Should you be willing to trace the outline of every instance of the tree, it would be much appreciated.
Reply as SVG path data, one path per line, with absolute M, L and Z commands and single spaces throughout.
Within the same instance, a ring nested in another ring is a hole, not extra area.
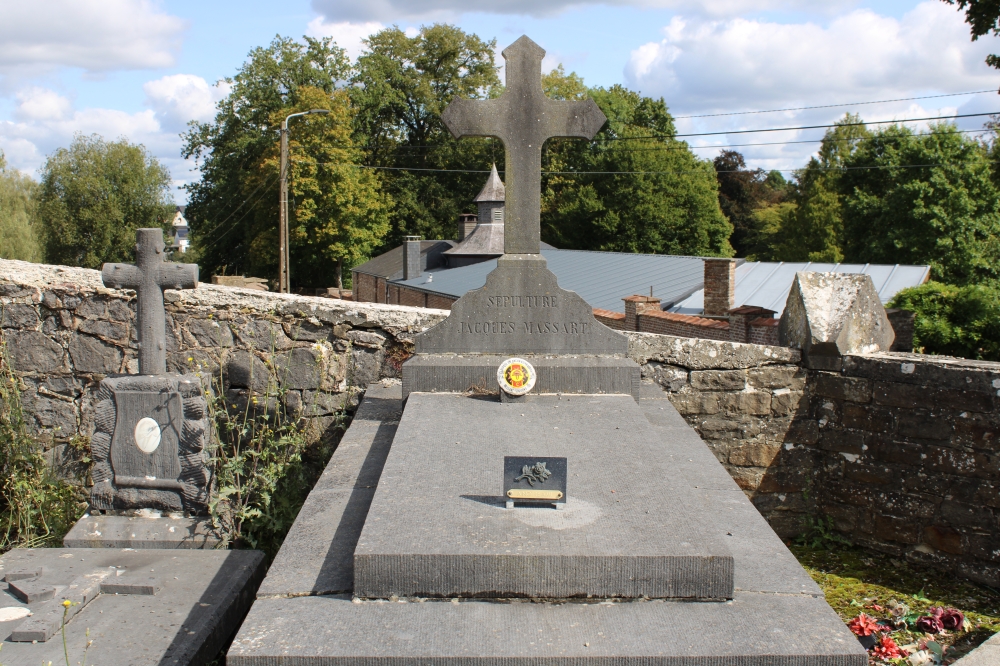
M 491 162 L 503 163 L 504 156 L 501 142 L 486 138 L 454 140 L 441 121 L 440 114 L 455 97 L 481 99 L 498 95 L 502 91 L 494 58 L 495 40 L 487 42 L 452 25 L 436 24 L 422 29 L 412 38 L 396 27 L 387 28 L 366 39 L 366 51 L 358 58 L 351 95 L 358 112 L 356 117 L 357 141 L 365 152 L 364 165 L 385 170 L 385 188 L 396 204 L 392 217 L 393 230 L 386 243 L 398 244 L 404 235 L 418 235 L 428 238 L 454 238 L 459 213 L 474 211 L 473 199 L 484 184 Z
M 544 78 L 544 88 L 549 97 L 567 99 L 593 98 L 609 120 L 592 142 L 569 139 L 551 139 L 543 150 L 542 238 L 558 247 L 595 250 L 717 256 L 732 256 L 733 252 L 728 240 L 733 228 L 719 209 L 717 184 L 712 164 L 693 155 L 686 143 L 674 140 L 675 128 L 664 101 L 644 97 L 621 86 L 586 89 L 579 77 L 556 69 Z
M 914 345 L 922 353 L 951 355 L 965 358 L 995 361 L 1000 361 L 1000 291 L 995 284 L 956 286 L 932 281 L 920 286 L 900 291 L 889 305 L 915 312 L 914 331 Z
M 966 10 L 966 22 L 971 26 L 972 41 L 976 41 L 981 37 L 991 32 L 995 35 L 1000 35 L 1000 0 L 943 0 L 953 6 L 958 4 L 959 10 Z M 986 59 L 987 64 L 996 68 L 1000 68 L 1000 56 L 991 53 Z
M 37 220 L 37 204 L 38 184 L 31 179 L 8 167 L 2 153 L 0 153 L 0 258 L 38 262 L 42 260 L 41 244 L 38 237 L 40 229 Z
M 202 179 L 188 186 L 189 200 L 187 211 L 193 239 L 203 270 L 209 274 L 220 272 L 235 274 L 276 275 L 278 260 L 277 240 L 279 211 L 278 171 L 265 169 L 267 159 L 278 153 L 280 120 L 301 107 L 303 90 L 313 97 L 317 89 L 329 97 L 343 87 L 350 74 L 350 64 L 344 52 L 330 39 L 305 38 L 304 43 L 278 36 L 266 47 L 255 48 L 235 76 L 225 80 L 230 86 L 229 94 L 218 103 L 216 117 L 209 123 L 193 123 L 185 136 L 184 156 L 198 161 Z M 295 120 L 291 130 L 293 140 L 313 124 L 325 123 L 315 115 Z M 292 272 L 310 279 L 310 273 L 299 271 L 296 262 L 302 249 L 292 242 Z M 316 281 L 333 276 L 332 266 L 327 272 L 316 276 Z
M 109 142 L 96 135 L 87 136 L 77 135 L 69 148 L 60 148 L 48 158 L 42 172 L 38 213 L 44 233 L 46 261 L 98 269 L 104 262 L 133 262 L 135 252 L 135 229 L 167 226 L 172 215 L 172 202 L 169 190 L 171 179 L 167 170 L 141 145 L 130 144 L 126 139 Z
M 289 145 L 291 196 L 294 203 L 289 226 L 292 262 L 301 277 L 296 276 L 299 283 L 317 286 L 332 282 L 342 288 L 344 262 L 352 266 L 367 260 L 389 230 L 390 199 L 382 194 L 380 178 L 376 172 L 358 167 L 360 155 L 352 140 L 352 109 L 347 91 L 339 90 L 330 95 L 317 88 L 301 87 L 298 96 L 298 104 L 290 109 L 281 109 L 272 118 L 272 123 L 280 123 L 286 114 L 309 109 L 327 109 L 332 112 L 299 127 Z M 279 148 L 275 147 L 266 154 L 259 178 L 272 180 L 280 168 Z M 256 254 L 273 254 L 275 247 L 270 234 L 261 234 L 255 240 Z
M 790 261 L 799 262 L 804 261 L 834 263 L 842 261 L 844 256 L 842 248 L 843 222 L 840 179 L 843 163 L 869 134 L 858 115 L 847 114 L 826 132 L 817 155 L 811 158 L 806 167 L 797 173 L 795 187 L 786 190 L 785 202 L 768 211 L 762 211 L 759 219 L 767 221 L 770 235 L 759 239 L 755 246 L 756 258 L 764 260 Z
M 773 190 L 768 186 L 769 174 L 762 169 L 748 169 L 742 154 L 733 150 L 723 150 L 713 161 L 719 185 L 718 195 L 720 208 L 734 228 L 730 242 L 738 256 L 747 256 L 758 234 L 757 223 L 754 213 L 759 209 L 771 203 Z
M 985 146 L 959 133 L 953 125 L 943 123 L 932 126 L 929 133 L 918 135 L 905 127 L 889 126 L 864 139 L 844 162 L 845 170 L 839 177 L 843 203 L 845 259 L 853 262 L 930 264 L 934 279 L 957 285 L 973 284 L 1000 277 L 1000 193 L 992 181 L 991 165 Z

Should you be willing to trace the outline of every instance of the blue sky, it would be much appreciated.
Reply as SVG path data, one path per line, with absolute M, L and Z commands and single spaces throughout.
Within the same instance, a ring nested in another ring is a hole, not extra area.
M 268 43 L 274 36 L 331 35 L 354 56 L 362 50 L 361 38 L 388 24 L 414 30 L 423 24 L 444 20 L 498 42 L 498 51 L 524 33 L 548 51 L 545 67 L 561 63 L 593 85 L 622 84 L 665 100 L 677 117 L 962 93 L 1000 88 L 1000 72 L 986 67 L 982 59 L 1000 46 L 993 37 L 972 44 L 961 14 L 939 0 L 700 0 L 505 0 L 364 0 L 288 0 L 280 3 L 261 0 L 40 0 L 0 5 L 0 148 L 13 166 L 35 176 L 47 156 L 79 132 L 140 142 L 169 167 L 177 187 L 197 178 L 196 166 L 181 159 L 179 134 L 190 120 L 208 121 L 226 89 L 215 82 L 236 72 L 251 48 Z M 829 123 L 848 111 L 860 112 L 867 121 L 1000 111 L 1000 97 L 993 92 L 812 110 L 679 119 L 680 132 L 713 132 Z M 738 147 L 752 166 L 789 170 L 801 166 L 818 145 L 810 142 L 823 136 L 820 129 L 776 134 L 736 134 L 689 139 L 699 155 L 713 158 L 721 145 L 773 143 Z M 960 119 L 962 129 L 980 129 L 985 118 Z

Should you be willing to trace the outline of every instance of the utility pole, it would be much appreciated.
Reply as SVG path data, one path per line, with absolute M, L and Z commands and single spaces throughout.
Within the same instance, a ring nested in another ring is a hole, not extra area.
M 288 224 L 288 191 L 289 145 L 288 140 L 289 132 L 288 123 L 293 118 L 313 114 L 329 114 L 330 110 L 322 109 L 314 109 L 288 115 L 281 124 L 280 133 L 280 168 L 279 175 L 280 179 L 279 224 L 279 276 L 278 289 L 279 293 L 290 293 L 290 255 L 289 248 L 290 242 Z

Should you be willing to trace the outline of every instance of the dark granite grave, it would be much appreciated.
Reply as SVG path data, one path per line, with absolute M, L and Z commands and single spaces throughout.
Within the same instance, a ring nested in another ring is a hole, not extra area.
M 163 289 L 196 288 L 199 266 L 164 262 L 164 243 L 161 229 L 138 229 L 136 242 L 137 264 L 105 264 L 102 274 L 103 283 L 112 288 L 136 289 L 140 375 L 113 376 L 101 381 L 95 413 L 95 434 L 91 437 L 92 479 L 89 513 L 71 529 L 64 539 L 66 547 L 210 548 L 220 543 L 206 518 L 211 480 L 206 449 L 211 427 L 201 379 L 197 376 L 166 373 L 166 337 Z
M 627 339 L 595 321 L 590 307 L 575 294 L 560 289 L 538 253 L 539 148 L 547 136 L 592 136 L 604 119 L 593 104 L 546 101 L 540 86 L 541 49 L 524 36 L 507 49 L 507 87 L 501 98 L 484 102 L 455 101 L 442 116 L 454 134 L 499 136 L 507 149 L 507 248 L 484 288 L 459 298 L 447 320 L 415 338 L 416 355 L 404 364 L 402 388 L 371 387 L 342 443 L 296 521 L 226 659 L 230 666 L 481 664 L 744 666 L 866 666 L 867 653 L 822 598 L 821 592 L 657 386 L 640 384 L 638 367 L 626 357 Z M 566 506 L 507 506 L 503 487 L 505 456 L 566 458 Z M 497 396 L 496 368 L 513 355 L 536 367 L 533 393 L 506 401 Z
M 164 264 L 162 230 L 144 228 L 137 233 L 137 266 L 105 265 L 105 284 L 138 289 L 140 375 L 112 376 L 101 381 L 92 442 L 93 480 L 89 511 L 66 535 L 62 549 L 14 550 L 0 558 L 0 572 L 6 583 L 0 611 L 0 664 L 65 663 L 63 632 L 71 664 L 102 664 L 197 665 L 213 661 L 242 622 L 265 571 L 262 552 L 211 550 L 219 541 L 206 514 L 211 484 L 207 448 L 211 427 L 203 388 L 197 376 L 165 373 L 163 288 L 194 288 L 197 282 L 197 266 Z
M 20 607 L 32 612 L 31 616 L 0 622 L 0 663 L 7 665 L 65 663 L 62 636 L 63 617 L 66 612 L 66 642 L 71 664 L 81 663 L 86 650 L 86 663 L 110 666 L 198 665 L 212 661 L 238 626 L 253 599 L 253 594 L 265 571 L 263 554 L 255 551 L 196 551 L 96 549 L 17 549 L 0 557 L 0 575 L 29 570 L 42 572 L 37 577 L 4 583 L 0 598 L 0 617 L 16 614 Z M 36 590 L 48 590 L 47 594 L 25 602 L 15 589 L 30 582 Z M 65 598 L 76 604 L 67 609 L 61 604 Z

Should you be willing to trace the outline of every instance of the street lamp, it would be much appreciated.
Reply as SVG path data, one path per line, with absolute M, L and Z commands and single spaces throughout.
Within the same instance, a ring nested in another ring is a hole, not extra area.
M 290 264 L 288 220 L 288 190 L 287 181 L 288 159 L 288 123 L 293 118 L 313 114 L 329 114 L 330 110 L 322 109 L 312 109 L 305 112 L 294 113 L 287 116 L 280 126 L 280 172 L 279 235 L 279 293 L 290 293 Z

